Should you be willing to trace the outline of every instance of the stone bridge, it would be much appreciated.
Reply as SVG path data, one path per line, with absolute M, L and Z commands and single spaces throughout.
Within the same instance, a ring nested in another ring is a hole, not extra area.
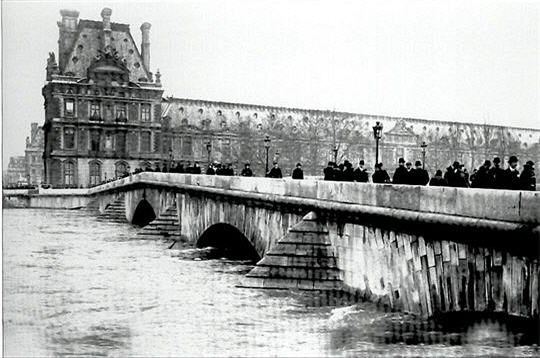
M 91 204 L 100 210 L 101 216 L 144 226 L 143 232 L 155 234 L 140 236 L 160 238 L 164 235 L 197 247 L 211 246 L 261 259 L 243 281 L 242 286 L 279 289 L 290 288 L 310 290 L 339 290 L 361 295 L 365 299 L 381 302 L 391 308 L 428 316 L 442 312 L 465 311 L 492 311 L 527 317 L 538 318 L 539 284 L 540 193 L 512 191 L 349 183 L 302 180 L 231 177 L 158 173 L 141 173 L 90 189 Z

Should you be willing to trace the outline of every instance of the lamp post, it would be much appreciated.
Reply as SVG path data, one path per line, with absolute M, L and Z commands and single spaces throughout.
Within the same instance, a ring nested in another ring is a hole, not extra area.
M 422 149 L 422 159 L 423 157 L 422 164 L 422 169 L 425 169 L 425 163 L 426 147 L 428 146 L 424 140 L 420 146 Z
M 172 148 L 169 148 L 169 159 L 168 172 L 171 172 L 172 163 L 174 159 L 173 152 L 172 153 Z
M 334 144 L 333 148 L 334 158 L 334 163 L 338 164 L 337 163 L 338 148 L 337 145 Z
M 383 126 L 380 122 L 376 122 L 376 124 L 373 128 L 374 137 L 376 142 L 376 150 L 375 165 L 379 164 L 378 163 L 379 155 L 379 140 L 380 140 L 382 136 L 382 132 Z
M 267 174 L 269 169 L 268 164 L 268 160 L 270 144 L 271 140 L 269 136 L 270 135 L 266 135 L 264 141 L 264 146 L 266 150 L 266 168 L 265 175 Z
M 206 144 L 207 156 L 207 169 L 210 165 L 211 157 L 212 144 L 210 139 L 208 139 Z

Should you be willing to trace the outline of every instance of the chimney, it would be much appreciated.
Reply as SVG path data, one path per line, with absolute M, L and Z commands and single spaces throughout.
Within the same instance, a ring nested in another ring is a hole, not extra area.
M 109 8 L 103 8 L 102 12 L 101 10 L 101 14 L 103 25 L 103 49 L 106 50 L 110 45 L 111 47 L 111 34 L 112 32 L 111 27 L 110 18 L 112 14 L 112 10 Z
M 59 63 L 60 71 L 63 71 L 68 60 L 69 52 L 73 44 L 77 32 L 79 11 L 73 10 L 64 9 L 60 11 L 62 20 L 57 22 L 59 29 Z
M 36 138 L 36 136 L 38 132 L 38 123 L 34 122 L 32 123 L 31 124 L 31 141 L 34 142 Z
M 141 53 L 143 61 L 143 64 L 147 71 L 150 72 L 150 49 L 149 32 L 151 27 L 151 23 L 145 22 L 140 27 L 142 35 Z

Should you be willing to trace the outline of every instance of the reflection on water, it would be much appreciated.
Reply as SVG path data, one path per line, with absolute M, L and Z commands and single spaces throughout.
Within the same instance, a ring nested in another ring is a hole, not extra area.
M 130 239 L 138 230 L 127 225 L 100 222 L 86 212 L 14 209 L 4 211 L 4 353 L 8 356 L 286 356 L 458 356 L 507 355 L 538 356 L 538 332 L 520 322 L 494 321 L 478 318 L 458 327 L 449 320 L 423 321 L 408 315 L 388 312 L 369 304 L 353 304 L 335 293 L 322 297 L 282 291 L 263 291 L 235 287 L 242 276 L 252 267 L 250 263 L 225 259 L 214 249 L 166 249 L 171 243 L 135 240 Z

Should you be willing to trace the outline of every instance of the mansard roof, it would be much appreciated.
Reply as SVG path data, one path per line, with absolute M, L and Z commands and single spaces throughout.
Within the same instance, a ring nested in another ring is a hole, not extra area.
M 103 23 L 99 21 L 81 19 L 78 23 L 77 29 L 71 49 L 65 60 L 65 68 L 61 69 L 63 75 L 70 75 L 78 77 L 86 77 L 87 69 L 98 55 L 98 51 L 103 49 Z M 115 49 L 129 71 L 129 80 L 133 82 L 140 82 L 143 78 L 149 81 L 151 77 L 149 69 L 145 68 L 142 57 L 132 36 L 128 24 L 111 23 L 111 47 Z

